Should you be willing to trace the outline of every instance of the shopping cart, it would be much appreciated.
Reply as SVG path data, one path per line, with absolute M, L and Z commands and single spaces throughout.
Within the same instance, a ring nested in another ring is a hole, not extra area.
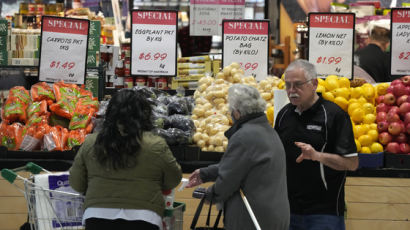
M 68 184 L 68 173 L 54 174 L 33 163 L 29 162 L 25 166 L 11 170 L 9 169 L 2 169 L 1 172 L 2 177 L 8 181 L 24 194 L 24 196 L 27 202 L 28 214 L 28 222 L 32 230 L 53 230 L 84 229 L 82 222 L 84 196 L 74 192 Z M 20 171 L 29 171 L 31 174 L 29 178 L 25 178 L 17 174 Z M 23 188 L 16 183 L 14 183 L 16 179 L 22 180 L 24 186 Z M 44 182 L 49 183 L 50 187 L 43 186 Z M 45 172 L 45 174 L 40 174 L 40 172 Z M 52 183 L 56 186 L 51 186 Z

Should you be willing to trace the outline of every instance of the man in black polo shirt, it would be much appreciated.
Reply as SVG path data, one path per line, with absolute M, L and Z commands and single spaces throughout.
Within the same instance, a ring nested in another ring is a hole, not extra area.
M 286 154 L 288 191 L 291 213 L 290 230 L 311 230 L 315 229 L 322 230 L 344 230 L 344 189 L 346 170 L 356 170 L 358 166 L 357 152 L 350 117 L 339 106 L 322 98 L 320 94 L 315 93 L 318 83 L 316 76 L 316 71 L 314 65 L 305 60 L 296 60 L 288 66 L 285 72 L 285 84 L 288 97 L 290 101 L 277 115 L 275 127 L 284 145 Z

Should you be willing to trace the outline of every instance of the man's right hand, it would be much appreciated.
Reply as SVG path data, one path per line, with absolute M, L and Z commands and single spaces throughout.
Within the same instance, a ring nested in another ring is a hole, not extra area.
M 197 169 L 190 175 L 188 184 L 187 184 L 186 188 L 191 188 L 199 185 L 203 183 L 200 177 L 200 169 Z

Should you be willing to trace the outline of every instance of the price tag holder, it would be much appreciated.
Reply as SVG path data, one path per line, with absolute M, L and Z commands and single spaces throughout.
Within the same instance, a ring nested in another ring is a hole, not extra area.
M 49 82 L 56 82 L 62 80 L 67 83 L 80 84 L 84 84 L 86 72 L 86 67 L 88 46 L 89 30 L 90 21 L 85 19 L 66 18 L 49 16 L 43 16 L 42 19 L 40 53 L 39 80 Z
M 133 10 L 131 18 L 132 22 L 131 55 L 131 75 L 139 75 L 174 76 L 176 75 L 177 61 L 177 11 L 167 10 Z
M 233 62 L 239 63 L 244 70 L 246 75 L 253 75 L 258 80 L 264 79 L 268 73 L 268 55 L 269 33 L 269 20 L 223 20 L 223 51 L 222 64 L 224 67 L 229 65 Z
M 410 8 L 393 8 L 391 11 L 391 69 L 390 71 L 391 75 L 410 75 Z
M 318 77 L 324 78 L 329 75 L 334 75 L 346 77 L 352 80 L 353 76 L 353 65 L 354 43 L 355 13 L 309 13 L 309 42 L 308 59 L 311 63 L 316 65 Z
M 205 36 L 216 35 L 218 34 L 219 24 L 220 23 L 219 18 L 219 0 L 191 0 L 190 3 L 190 35 L 193 36 Z

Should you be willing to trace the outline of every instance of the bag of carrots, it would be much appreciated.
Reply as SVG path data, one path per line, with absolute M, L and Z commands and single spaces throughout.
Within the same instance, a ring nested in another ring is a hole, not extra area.
M 77 85 L 73 84 L 69 84 L 65 83 L 62 81 L 55 83 L 53 85 L 54 92 L 56 99 L 57 102 L 63 99 L 64 98 L 68 98 L 71 100 L 77 100 L 77 99 L 80 95 L 80 89 Z
M 24 128 L 22 124 L 18 123 L 17 122 L 10 125 L 8 125 L 4 122 L 3 121 L 0 125 L 0 136 L 1 140 L 0 145 L 7 147 L 8 150 L 18 150 L 22 141 L 22 136 L 23 128 Z
M 21 86 L 15 86 L 9 90 L 9 94 L 8 98 L 17 98 L 23 103 L 26 105 L 28 105 L 31 100 L 29 93 L 30 92 L 23 87 Z
M 54 126 L 49 129 L 49 132 L 44 135 L 43 144 L 44 149 L 48 151 L 63 151 L 66 147 L 68 136 L 68 131 L 67 129 L 60 126 Z
M 71 119 L 74 113 L 75 108 L 76 104 L 76 100 L 74 99 L 63 98 L 56 102 L 51 105 L 50 106 L 50 110 L 59 116 L 69 119 Z
M 40 144 L 45 134 L 48 133 L 50 128 L 48 124 L 41 123 L 37 123 L 35 124 L 24 128 L 23 135 L 24 137 L 22 142 L 20 146 L 20 149 L 27 151 L 38 150 L 41 145 Z
M 41 100 L 43 101 L 34 101 L 30 103 L 27 109 L 27 114 L 29 119 L 35 114 L 39 115 L 43 115 L 48 113 L 47 108 L 47 104 L 46 100 Z
M 78 105 L 75 110 L 72 118 L 70 121 L 69 125 L 69 129 L 72 130 L 81 129 L 85 129 L 90 122 L 92 117 L 95 112 L 96 111 L 92 108 L 87 106 Z
M 3 120 L 7 120 L 12 123 L 13 122 L 19 122 L 26 123 L 27 119 L 27 115 L 26 111 L 27 105 L 18 98 L 16 97 L 9 97 L 6 101 L 3 107 L 2 114 L 2 118 Z
M 99 109 L 99 103 L 97 98 L 87 97 L 83 97 L 85 98 L 80 98 L 78 101 L 78 107 L 79 105 L 91 107 L 92 108 L 97 112 Z
M 51 87 L 45 82 L 38 82 L 32 86 L 30 90 L 31 96 L 33 101 L 39 101 L 46 100 L 48 105 L 51 105 L 56 99 L 53 91 Z
M 76 129 L 78 130 L 73 130 L 69 131 L 67 142 L 67 149 L 69 150 L 73 148 L 74 146 L 78 146 L 82 144 L 84 142 L 86 135 L 86 131 L 83 129 Z

